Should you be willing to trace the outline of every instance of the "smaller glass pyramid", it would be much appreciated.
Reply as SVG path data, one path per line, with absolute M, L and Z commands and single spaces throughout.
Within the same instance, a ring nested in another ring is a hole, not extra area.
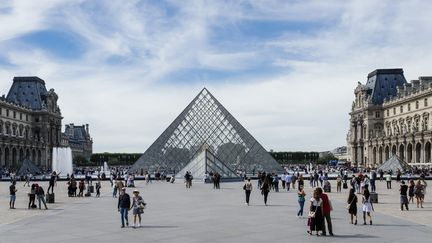
M 175 173 L 187 168 L 203 174 L 197 175 L 201 177 L 207 172 L 210 172 L 209 168 L 227 177 L 236 177 L 234 172 L 238 170 L 244 170 L 248 173 L 254 171 L 279 172 L 283 169 L 273 158 L 252 136 L 216 99 L 205 87 L 194 99 L 133 165 L 130 171 L 146 170 L 151 172 L 159 170 L 165 170 Z
M 382 164 L 377 170 L 381 170 L 385 172 L 387 171 L 391 171 L 394 173 L 399 170 L 402 172 L 407 171 L 411 169 L 411 166 L 407 163 L 403 161 L 396 155 L 392 155 L 389 159 Z

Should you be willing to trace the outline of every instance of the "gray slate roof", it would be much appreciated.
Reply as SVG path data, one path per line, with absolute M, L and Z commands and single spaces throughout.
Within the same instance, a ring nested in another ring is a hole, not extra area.
M 7 101 L 35 110 L 42 110 L 42 103 L 43 97 L 47 95 L 47 91 L 44 80 L 37 77 L 14 77 L 12 86 L 10 89 L 8 94 L 6 98 Z
M 393 97 L 397 95 L 397 86 L 402 86 L 407 83 L 403 73 L 403 69 L 377 69 L 369 74 L 366 86 L 369 89 L 367 94 L 372 95 L 372 102 L 376 105 L 382 105 L 385 99 Z

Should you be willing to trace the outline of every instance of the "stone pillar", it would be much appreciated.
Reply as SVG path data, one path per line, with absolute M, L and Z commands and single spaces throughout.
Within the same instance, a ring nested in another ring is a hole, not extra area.
M 5 166 L 5 162 L 4 157 L 5 157 L 4 153 L 4 149 L 3 146 L 0 146 L 0 166 Z

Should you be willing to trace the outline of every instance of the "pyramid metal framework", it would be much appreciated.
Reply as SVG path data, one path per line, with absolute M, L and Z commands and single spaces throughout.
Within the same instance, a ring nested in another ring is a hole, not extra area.
M 411 166 L 409 164 L 402 160 L 396 155 L 392 155 L 391 157 L 380 166 L 379 166 L 377 170 L 388 171 L 390 171 L 395 172 L 399 170 L 403 172 L 405 171 L 409 171 L 411 168 Z
M 282 168 L 275 160 L 252 136 L 217 100 L 205 87 L 182 112 L 133 165 L 131 171 L 137 171 L 143 169 L 151 172 L 159 170 L 165 170 L 176 173 L 181 170 L 203 152 L 203 145 L 215 158 L 233 171 L 240 170 L 244 170 L 248 173 L 255 171 L 281 172 Z

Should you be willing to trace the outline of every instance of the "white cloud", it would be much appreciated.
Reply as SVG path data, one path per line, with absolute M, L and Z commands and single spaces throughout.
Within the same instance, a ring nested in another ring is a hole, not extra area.
M 403 67 L 408 80 L 423 75 L 429 75 L 429 64 L 432 60 L 431 6 L 421 1 L 396 2 L 392 1 L 354 1 L 342 3 L 338 1 L 231 1 L 191 1 L 187 4 L 177 1 L 167 1 L 160 5 L 149 2 L 133 1 L 52 1 L 37 4 L 32 1 L 6 1 L 7 10 L 0 11 L 0 58 L 6 58 L 10 65 L 0 67 L 0 90 L 6 94 L 14 75 L 36 75 L 46 80 L 48 88 L 55 88 L 60 97 L 59 101 L 64 117 L 64 123 L 89 123 L 96 151 L 143 152 L 205 85 L 249 131 L 268 149 L 283 150 L 327 150 L 344 144 L 354 87 L 358 81 L 364 81 L 368 73 L 378 68 Z M 44 50 L 16 42 L 20 36 L 39 30 L 61 30 L 80 36 L 84 51 L 78 59 L 69 60 L 53 57 Z M 268 21 L 317 24 L 317 28 L 304 32 L 281 30 L 278 36 L 253 40 L 251 46 L 247 36 L 240 40 L 230 39 L 222 44 L 214 39 L 218 31 L 252 21 Z M 172 74 L 193 69 L 198 70 L 193 82 L 177 82 Z M 223 73 L 223 78 L 206 74 L 207 70 Z M 118 58 L 118 64 L 108 62 L 113 57 Z

